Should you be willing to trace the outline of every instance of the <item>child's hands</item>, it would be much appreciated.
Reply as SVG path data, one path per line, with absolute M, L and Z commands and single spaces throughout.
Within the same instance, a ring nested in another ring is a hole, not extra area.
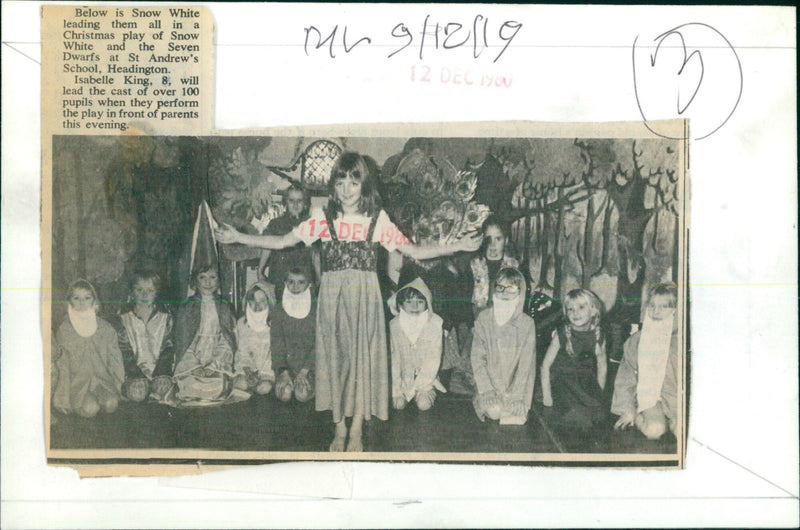
M 170 390 L 173 384 L 172 379 L 168 376 L 162 375 L 154 378 L 152 385 L 151 392 L 157 396 L 157 399 L 163 399 Z
M 614 428 L 616 430 L 623 430 L 633 425 L 635 420 L 635 413 L 631 411 L 626 411 L 628 412 L 623 413 L 617 422 L 615 423 Z
M 239 232 L 234 229 L 233 227 L 226 223 L 221 224 L 215 231 L 215 236 L 219 243 L 225 244 L 236 243 L 238 240 Z
M 479 249 L 483 241 L 483 234 L 476 232 L 458 241 L 458 245 L 462 251 L 470 252 L 475 251 Z

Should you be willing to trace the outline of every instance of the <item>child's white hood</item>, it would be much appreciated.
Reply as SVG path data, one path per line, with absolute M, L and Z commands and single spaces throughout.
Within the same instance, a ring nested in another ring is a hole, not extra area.
M 432 307 L 432 294 L 430 290 L 422 279 L 418 277 L 411 282 L 405 285 L 400 289 L 389 299 L 388 303 L 389 307 L 393 314 L 397 315 L 398 321 L 401 328 L 411 343 L 415 344 L 421 333 L 434 314 Z M 426 311 L 415 315 L 410 314 L 400 308 L 397 299 L 397 293 L 407 288 L 413 288 L 421 293 L 426 301 L 427 307 Z

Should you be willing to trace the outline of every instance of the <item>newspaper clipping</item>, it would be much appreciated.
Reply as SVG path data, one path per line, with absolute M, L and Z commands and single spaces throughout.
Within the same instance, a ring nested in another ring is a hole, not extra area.
M 45 6 L 42 11 L 42 175 L 43 319 L 48 462 L 80 467 L 83 473 L 116 474 L 114 466 L 131 465 L 125 473 L 165 473 L 201 459 L 207 464 L 228 465 L 303 460 L 439 461 L 682 468 L 684 464 L 688 389 L 688 126 L 686 121 L 659 122 L 657 135 L 639 123 L 348 124 L 224 132 L 213 130 L 213 19 L 203 6 L 128 6 Z

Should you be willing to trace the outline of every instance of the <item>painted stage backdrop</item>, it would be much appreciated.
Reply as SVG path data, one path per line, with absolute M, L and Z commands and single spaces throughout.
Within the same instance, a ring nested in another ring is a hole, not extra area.
M 53 285 L 56 293 L 76 278 L 86 278 L 97 287 L 101 300 L 123 300 L 129 273 L 142 265 L 162 271 L 166 298 L 179 301 L 185 296 L 191 235 L 198 204 L 205 199 L 211 204 L 215 218 L 250 233 L 260 233 L 282 210 L 280 191 L 295 182 L 309 190 L 319 204 L 325 200 L 330 169 L 342 151 L 356 151 L 366 155 L 380 182 L 383 205 L 396 224 L 414 241 L 451 241 L 480 226 L 489 213 L 499 214 L 512 224 L 512 243 L 534 287 L 558 299 L 569 289 L 587 286 L 601 297 L 612 320 L 626 323 L 639 321 L 643 290 L 648 284 L 677 280 L 678 213 L 678 142 L 662 139 L 424 138 L 383 138 L 60 136 L 54 137 L 53 208 Z M 241 261 L 258 256 L 251 249 L 227 248 L 222 257 Z M 52 314 L 57 323 L 64 316 L 56 305 Z

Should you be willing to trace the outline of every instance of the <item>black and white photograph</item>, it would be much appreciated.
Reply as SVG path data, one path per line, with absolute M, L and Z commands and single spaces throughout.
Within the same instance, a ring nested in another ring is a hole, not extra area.
M 3 0 L 2 245 L 0 520 L 3 528 L 798 527 L 797 101 L 795 5 L 564 5 L 516 3 L 54 2 Z
M 168 463 L 201 450 L 223 461 L 249 462 L 326 459 L 489 462 L 504 461 L 683 467 L 689 366 L 686 153 L 683 141 L 641 135 L 566 133 L 557 137 L 508 135 L 496 124 L 497 135 L 447 135 L 448 125 L 435 135 L 308 135 L 156 136 L 133 134 L 109 136 L 55 135 L 52 141 L 52 231 L 49 378 L 49 460 L 56 463 L 108 459 L 147 460 L 148 449 Z

